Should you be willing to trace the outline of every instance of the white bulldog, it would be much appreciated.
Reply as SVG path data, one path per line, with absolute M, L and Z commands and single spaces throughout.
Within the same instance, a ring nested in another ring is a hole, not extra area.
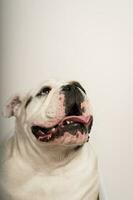
M 79 83 L 74 81 L 61 83 L 56 81 L 46 81 L 40 88 L 22 98 L 19 96 L 15 96 L 6 107 L 5 112 L 7 117 L 15 116 L 16 120 L 15 133 L 1 148 L 0 169 L 0 200 L 70 200 L 98 200 L 99 192 L 99 185 L 97 163 L 95 155 L 88 141 L 93 119 L 90 109 L 90 105 L 85 90 Z

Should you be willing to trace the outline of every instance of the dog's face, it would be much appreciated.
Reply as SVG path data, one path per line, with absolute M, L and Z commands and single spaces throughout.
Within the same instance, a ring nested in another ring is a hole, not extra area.
M 73 81 L 65 83 L 58 82 L 53 80 L 51 81 L 47 81 L 40 87 L 22 99 L 18 96 L 15 96 L 6 107 L 6 112 L 8 117 L 15 115 L 16 121 L 19 126 L 23 129 L 23 134 L 26 134 L 27 137 L 31 139 L 35 142 L 39 144 L 62 145 L 81 145 L 87 141 L 89 137 L 89 133 L 91 129 L 93 119 L 90 111 L 90 107 L 85 90 L 78 82 Z

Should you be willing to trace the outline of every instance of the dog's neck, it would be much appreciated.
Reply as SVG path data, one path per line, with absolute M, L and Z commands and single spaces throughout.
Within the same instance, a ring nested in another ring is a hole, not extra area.
M 57 145 L 53 146 L 46 143 L 42 143 L 39 145 L 35 142 L 29 137 L 24 133 L 24 130 L 19 123 L 16 123 L 16 132 L 13 140 L 13 144 L 17 150 L 17 151 L 21 157 L 23 159 L 27 160 L 27 163 L 32 165 L 33 168 L 37 169 L 37 168 L 41 169 L 45 168 L 45 170 L 48 169 L 49 171 L 61 167 L 65 166 L 73 161 L 76 156 L 79 155 L 82 150 L 82 145 L 81 147 L 77 146 L 69 146 Z

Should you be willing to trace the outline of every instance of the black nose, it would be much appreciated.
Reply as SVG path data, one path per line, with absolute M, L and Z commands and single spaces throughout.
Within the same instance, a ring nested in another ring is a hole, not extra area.
M 86 95 L 86 92 L 79 82 L 75 81 L 71 81 L 73 82 L 70 82 L 70 84 L 68 84 L 62 87 L 63 92 L 64 91 L 68 91 L 67 92 L 72 90 L 73 89 L 81 89 Z
M 70 92 L 72 90 L 73 86 L 71 84 L 67 84 L 69 85 L 66 85 L 62 87 L 62 91 L 66 92 Z
M 65 98 L 65 109 L 66 115 L 81 115 L 82 113 L 81 104 L 84 100 L 84 96 L 82 92 L 81 93 L 81 89 L 85 94 L 85 91 L 81 85 L 77 82 L 72 82 L 62 87 L 62 91 L 64 92 Z

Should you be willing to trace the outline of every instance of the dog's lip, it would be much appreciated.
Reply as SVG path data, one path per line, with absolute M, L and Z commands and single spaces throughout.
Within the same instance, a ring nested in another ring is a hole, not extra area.
M 67 116 L 64 118 L 62 119 L 64 120 L 60 120 L 62 121 L 58 124 L 61 125 L 62 125 L 64 121 L 71 121 L 78 122 L 84 124 L 88 124 L 88 122 L 89 122 L 91 117 L 93 117 L 91 115 L 87 116 L 82 116 L 84 115 L 78 116 L 73 116 L 75 115 L 71 116 Z
M 58 121 L 58 123 L 54 124 L 51 126 L 46 126 L 45 123 L 41 122 L 34 122 L 32 123 L 32 127 L 35 126 L 39 126 L 43 128 L 50 129 L 56 127 L 54 126 L 59 126 L 61 127 L 65 121 L 71 121 L 79 123 L 86 125 L 92 120 L 92 115 L 88 115 L 86 116 L 82 115 L 78 116 L 75 115 L 71 116 L 67 116 L 62 119 L 63 120 Z

